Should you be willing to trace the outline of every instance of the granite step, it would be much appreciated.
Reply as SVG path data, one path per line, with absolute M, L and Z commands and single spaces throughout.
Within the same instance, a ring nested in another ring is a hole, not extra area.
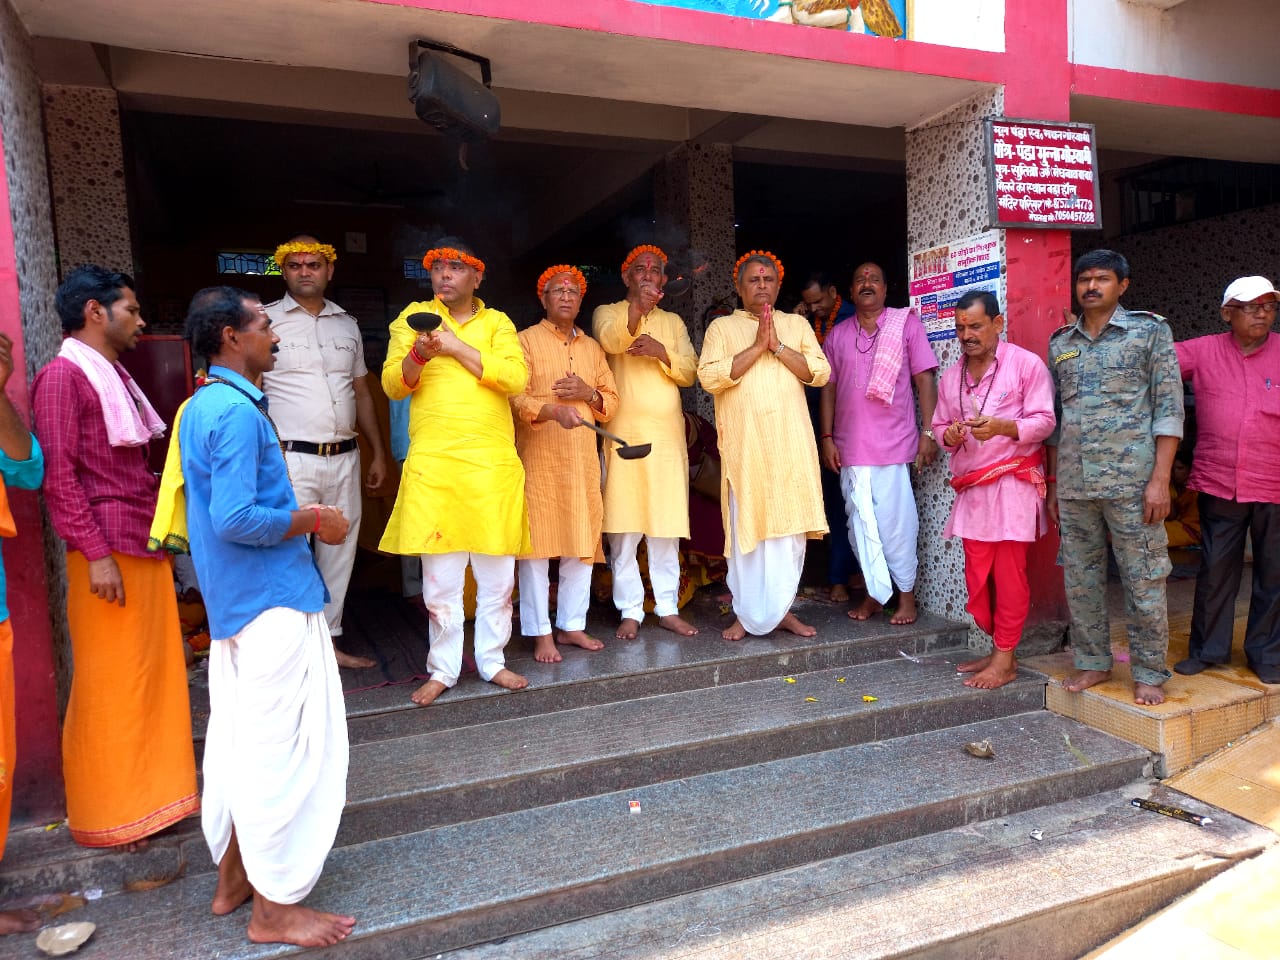
M 1158 785 L 1142 783 L 703 890 L 451 952 L 443 960 L 698 960 L 748 957 L 752 960 L 970 960 L 978 958 L 1073 960 L 1214 876 L 1266 851 L 1280 849 L 1275 833 Z M 1214 823 L 1204 829 L 1132 808 L 1132 797 L 1149 797 L 1214 817 Z M 1145 956 L 1158 955 L 1161 945 L 1148 943 Z
M 975 691 L 963 685 L 952 664 L 968 652 L 955 650 L 916 662 L 904 659 L 744 682 L 352 745 L 347 804 L 336 844 L 341 846 L 667 780 L 1042 708 L 1044 682 L 1031 673 L 996 691 Z M 0 876 L 0 899 L 40 892 L 94 888 L 115 892 L 182 873 L 189 875 L 213 870 L 197 821 L 189 820 L 156 839 L 145 854 L 84 851 L 65 834 L 24 831 L 16 835 Z
M 613 620 L 587 623 L 607 644 L 598 653 L 562 647 L 563 662 L 549 665 L 533 660 L 532 646 L 516 634 L 507 651 L 507 666 L 529 678 L 530 687 L 517 693 L 501 690 L 469 673 L 425 711 L 412 704 L 408 697 L 417 684 L 397 684 L 365 689 L 346 695 L 352 743 L 469 727 L 482 723 L 527 717 L 657 695 L 892 659 L 903 653 L 920 657 L 966 646 L 967 630 L 960 623 L 924 613 L 915 624 L 889 628 L 884 618 L 869 622 L 850 621 L 841 605 L 797 601 L 796 610 L 820 631 L 812 639 L 783 634 L 748 638 L 735 644 L 721 639 L 718 631 L 729 623 L 700 599 L 685 613 L 702 628 L 699 635 L 684 639 L 647 623 L 637 641 L 612 640 Z M 203 728 L 197 728 L 197 741 L 203 737 Z
M 423 957 L 756 876 L 1128 785 L 1150 773 L 1150 756 L 1145 750 L 1041 710 L 653 784 L 335 849 L 309 904 L 360 917 L 356 935 L 336 948 L 309 951 L 307 956 L 350 959 Z M 251 960 L 299 953 L 282 945 L 251 945 L 244 940 L 245 909 L 228 919 L 207 914 L 215 877 L 204 872 L 146 892 L 106 897 L 77 911 L 77 917 L 100 924 L 92 948 L 99 957 Z M 984 739 L 994 745 L 995 759 L 976 759 L 963 751 L 964 743 Z

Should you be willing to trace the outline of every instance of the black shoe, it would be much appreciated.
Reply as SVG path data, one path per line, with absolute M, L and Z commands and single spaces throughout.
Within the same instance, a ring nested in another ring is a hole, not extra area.
M 1250 667 L 1253 671 L 1262 682 L 1269 684 L 1280 684 L 1280 665 L 1257 665 Z
M 1196 658 L 1190 657 L 1176 663 L 1173 668 L 1175 672 L 1181 675 L 1191 676 L 1203 672 L 1214 664 Z

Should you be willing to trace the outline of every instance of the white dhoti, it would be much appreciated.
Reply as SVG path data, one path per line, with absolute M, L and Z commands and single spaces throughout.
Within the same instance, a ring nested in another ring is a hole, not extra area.
M 211 708 L 203 764 L 202 827 L 215 863 L 224 857 L 234 828 L 247 876 L 254 889 L 269 901 L 285 904 L 299 903 L 315 886 L 334 841 L 346 798 L 348 743 L 345 708 L 337 664 L 324 615 L 276 607 L 263 612 L 233 638 L 212 643 L 208 671 Z
M 733 596 L 732 606 L 735 614 L 747 632 L 754 635 L 764 635 L 772 632 L 789 612 L 795 599 L 802 572 L 805 554 L 806 536 L 801 534 L 763 539 L 749 553 L 741 554 L 734 549 L 727 558 L 727 584 Z M 731 528 L 730 543 L 737 545 L 737 501 L 731 489 L 729 496 L 729 509 Z
M 477 588 L 477 603 L 474 634 L 474 649 L 478 672 L 488 682 L 505 667 L 504 649 L 510 638 L 512 622 L 512 595 L 515 579 L 515 561 L 513 557 L 454 552 L 422 555 L 423 598 L 429 617 L 429 650 L 426 664 L 431 677 L 450 688 L 456 684 L 461 671 L 464 621 L 463 597 L 466 566 L 470 563 Z
M 679 561 L 678 538 L 649 536 L 634 532 L 608 534 L 613 576 L 613 599 L 622 619 L 643 620 L 644 587 L 637 559 L 637 552 L 642 535 L 646 541 L 648 572 L 655 599 L 655 613 L 659 618 L 678 614 L 680 567 Z
M 322 456 L 291 451 L 285 454 L 291 483 L 298 503 L 302 505 L 320 503 L 339 507 L 350 524 L 350 534 L 340 544 L 326 544 L 313 536 L 312 543 L 316 563 L 331 597 L 323 609 L 331 635 L 337 637 L 343 634 L 342 621 L 344 606 L 358 545 L 358 536 L 362 515 L 361 460 L 358 449 L 331 456 Z
M 844 466 L 840 472 L 841 489 L 845 500 L 850 543 L 858 558 L 869 595 L 882 605 L 889 601 L 894 584 L 903 592 L 914 590 L 918 566 L 917 549 L 919 521 L 907 464 L 867 466 Z
M 520 609 L 521 631 L 525 637 L 543 636 L 552 633 L 549 606 L 549 560 L 545 558 L 518 560 L 520 591 Z M 590 600 L 590 588 L 593 565 L 575 557 L 561 557 L 559 561 L 556 626 L 563 631 L 580 631 L 584 629 Z

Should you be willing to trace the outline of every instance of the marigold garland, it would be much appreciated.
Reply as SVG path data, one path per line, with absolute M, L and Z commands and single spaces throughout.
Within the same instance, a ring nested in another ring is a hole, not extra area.
M 660 257 L 664 264 L 669 260 L 667 254 L 660 248 L 651 244 L 642 244 L 632 249 L 623 260 L 620 270 L 624 275 L 639 257 L 646 253 L 652 254 Z
M 753 258 L 762 257 L 771 261 L 776 268 L 778 281 L 781 285 L 785 272 L 782 263 L 772 252 L 765 250 L 751 250 L 740 257 L 735 263 L 733 274 L 735 285 L 738 279 L 740 270 L 744 263 Z
M 278 246 L 274 255 L 274 262 L 283 269 L 285 259 L 289 254 L 306 253 L 314 253 L 323 257 L 330 263 L 335 262 L 337 258 L 335 249 L 332 245 L 315 242 L 309 242 L 291 241 Z
M 539 277 L 537 281 L 537 295 L 540 300 L 543 296 L 547 285 L 555 277 L 560 274 L 569 274 L 578 288 L 581 296 L 585 297 L 587 283 L 584 274 L 576 267 L 565 263 L 548 267 Z
M 478 258 L 452 247 L 432 248 L 424 254 L 422 262 L 425 269 L 430 270 L 435 260 L 441 259 L 461 262 L 473 268 L 480 273 L 485 273 L 485 263 Z
M 815 335 L 820 346 L 824 343 L 826 337 L 834 326 L 836 322 L 836 318 L 843 304 L 842 298 L 838 294 L 824 322 L 822 317 L 816 316 L 812 318 Z

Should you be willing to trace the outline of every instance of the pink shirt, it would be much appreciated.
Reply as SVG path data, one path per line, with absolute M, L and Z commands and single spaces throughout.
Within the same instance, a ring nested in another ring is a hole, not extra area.
M 1009 459 L 1035 453 L 1055 427 L 1053 384 L 1046 365 L 1038 356 L 1014 344 L 1001 341 L 997 347 L 996 358 L 974 389 L 961 383 L 963 360 L 948 368 L 941 377 L 932 427 L 939 443 L 951 454 L 950 465 L 954 477 Z M 992 483 L 970 487 L 957 494 L 943 535 L 988 542 L 1009 541 L 1034 542 L 1047 528 L 1045 505 L 1035 485 L 1008 473 Z M 975 401 L 982 415 L 1017 421 L 1019 440 L 998 436 L 980 443 L 970 435 L 962 447 L 946 447 L 942 438 L 950 423 L 975 416 Z
M 1187 486 L 1213 496 L 1240 502 L 1280 503 L 1280 335 L 1273 332 L 1259 349 L 1246 357 L 1230 332 L 1175 343 L 1183 380 L 1190 380 L 1194 388 L 1197 430 L 1194 462 Z
M 903 327 L 904 359 L 899 372 L 892 405 L 867 397 L 866 392 L 879 335 L 869 342 L 855 315 L 835 325 L 826 338 L 823 348 L 831 367 L 830 385 L 835 389 L 834 438 L 843 466 L 872 466 L 908 463 L 915 459 L 919 442 L 911 376 L 938 367 L 938 361 L 929 343 L 924 326 L 913 309 Z M 886 312 L 907 308 L 886 308 Z

